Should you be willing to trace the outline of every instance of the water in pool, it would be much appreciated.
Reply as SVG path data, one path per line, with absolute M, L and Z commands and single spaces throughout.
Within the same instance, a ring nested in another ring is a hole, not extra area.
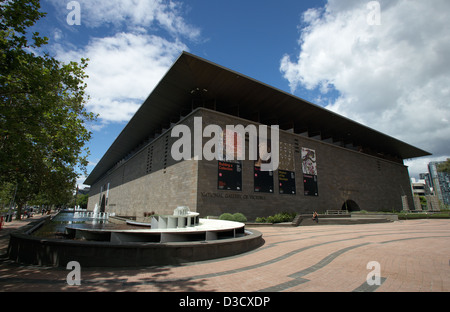
M 102 219 L 98 219 L 90 217 L 83 216 L 76 212 L 67 211 L 69 212 L 62 211 L 55 216 L 52 220 L 48 220 L 45 224 L 31 234 L 33 236 L 44 238 L 53 238 L 64 237 L 65 229 L 67 225 L 71 225 L 77 227 L 82 227 L 88 224 L 105 224 L 109 221 Z

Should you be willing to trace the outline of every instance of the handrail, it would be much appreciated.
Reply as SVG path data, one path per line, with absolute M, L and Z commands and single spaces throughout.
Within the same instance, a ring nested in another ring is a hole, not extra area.
M 339 215 L 344 214 L 349 214 L 348 210 L 327 210 L 326 213 L 327 215 L 331 214 L 335 214 Z

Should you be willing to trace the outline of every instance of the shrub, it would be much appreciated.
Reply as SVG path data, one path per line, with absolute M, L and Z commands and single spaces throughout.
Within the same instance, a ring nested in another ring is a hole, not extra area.
M 266 217 L 262 217 L 256 218 L 256 222 L 265 223 L 277 223 L 288 222 L 292 222 L 296 215 L 296 213 L 282 212 L 283 213 L 279 213 L 272 216 Z
M 246 222 L 247 220 L 247 219 L 244 214 L 240 213 L 230 214 L 232 213 L 224 213 L 218 217 L 220 218 L 218 219 L 222 220 L 240 222 Z
M 233 215 L 230 213 L 224 213 L 218 217 L 220 218 L 218 219 L 222 220 L 233 221 Z
M 265 217 L 260 217 L 256 218 L 255 222 L 260 223 L 268 223 Z
M 247 220 L 247 218 L 241 213 L 237 213 L 233 214 L 233 221 L 240 222 L 246 222 Z

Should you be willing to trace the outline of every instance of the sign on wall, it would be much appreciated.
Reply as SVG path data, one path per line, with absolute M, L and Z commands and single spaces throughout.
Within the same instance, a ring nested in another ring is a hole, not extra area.
M 258 160 L 254 164 L 254 191 L 261 193 L 273 193 L 274 187 L 273 175 L 273 171 L 261 171 L 261 164 L 266 163 L 270 163 L 271 159 L 267 156 L 271 153 L 271 140 L 260 140 L 258 136 L 258 150 L 257 156 Z
M 218 189 L 221 190 L 242 191 L 242 161 L 236 160 L 241 156 L 242 152 L 241 148 L 242 138 L 238 132 L 227 130 L 221 132 L 219 140 L 219 147 L 218 151 L 222 151 L 222 154 L 218 155 Z
M 304 184 L 304 196 L 318 196 L 317 170 L 316 155 L 316 151 L 308 148 L 302 148 L 301 154 L 302 160 L 302 168 Z
M 285 142 L 280 142 L 279 146 L 279 165 L 278 176 L 279 190 L 279 194 L 285 194 L 296 195 L 295 171 L 294 150 L 293 145 Z
M 273 171 L 261 171 L 260 165 L 259 167 L 255 165 L 254 168 L 254 190 L 255 192 L 266 193 L 273 193 L 274 188 L 273 175 Z
M 228 162 L 224 161 L 218 161 L 218 190 L 223 190 L 242 191 L 242 165 L 241 161 L 232 161 Z
M 288 171 L 279 169 L 278 171 L 279 185 L 279 193 L 282 194 L 291 194 L 295 195 L 296 194 L 295 173 L 294 171 Z
M 294 149 L 293 145 L 288 143 L 280 142 L 279 147 L 279 169 L 290 171 L 295 171 L 294 150 Z
M 232 130 L 227 129 L 222 131 L 219 138 L 218 151 L 217 159 L 222 160 L 228 160 L 226 161 L 233 160 L 242 159 L 243 155 L 242 144 L 244 139 L 241 134 L 237 132 Z M 223 151 L 220 155 L 219 151 Z

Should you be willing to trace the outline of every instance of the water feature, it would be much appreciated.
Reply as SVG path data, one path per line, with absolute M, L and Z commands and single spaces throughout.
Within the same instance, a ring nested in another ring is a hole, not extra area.
M 173 215 L 167 216 L 162 216 L 157 220 L 153 220 L 150 227 L 116 223 L 117 219 L 113 222 L 108 221 L 108 215 L 97 212 L 77 211 L 63 211 L 54 217 L 33 225 L 29 228 L 11 234 L 10 243 L 8 249 L 8 256 L 11 260 L 21 263 L 50 266 L 65 266 L 71 261 L 78 261 L 82 266 L 101 267 L 130 267 L 156 265 L 177 265 L 182 263 L 212 259 L 236 255 L 260 247 L 264 242 L 261 233 L 255 230 L 247 231 L 243 223 L 229 221 L 202 219 L 198 218 L 198 213 L 190 212 L 185 206 L 175 210 Z
M 75 228 L 82 228 L 87 225 L 96 224 L 108 224 L 108 219 L 104 215 L 100 218 L 98 218 L 93 214 L 86 211 L 61 211 L 54 217 L 50 220 L 44 224 L 37 230 L 31 233 L 32 236 L 42 238 L 64 238 L 64 234 L 66 233 L 66 227 L 69 225 Z

